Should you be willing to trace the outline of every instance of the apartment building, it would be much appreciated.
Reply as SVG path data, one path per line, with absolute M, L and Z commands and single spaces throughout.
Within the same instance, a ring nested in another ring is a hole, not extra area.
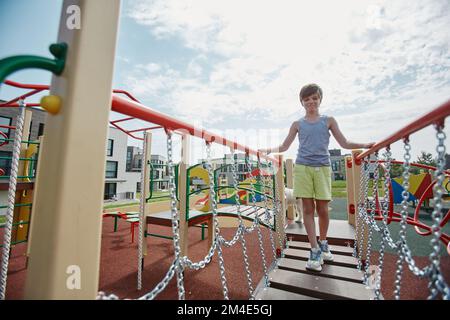
M 234 163 L 233 154 L 225 154 L 224 157 L 220 158 L 211 159 L 211 163 L 213 170 L 215 170 L 222 166 L 222 168 L 218 173 L 218 178 L 224 180 L 226 179 L 227 183 L 232 185 L 233 181 L 232 164 Z M 237 175 L 238 181 L 242 181 L 246 179 L 246 175 L 248 174 L 248 170 L 245 164 L 245 153 L 237 153 L 237 160 L 238 164 L 236 173 Z M 193 184 L 201 184 L 201 181 L 193 180 Z M 206 159 L 200 159 L 198 163 L 206 162 Z M 252 163 L 252 170 L 257 167 Z
M 151 164 L 148 168 L 153 176 L 153 182 L 152 189 L 155 191 L 168 190 L 168 186 L 169 180 L 168 172 L 167 161 L 165 157 L 161 155 L 151 155 Z M 127 171 L 134 172 L 140 172 L 142 168 L 143 154 L 143 150 L 137 147 L 132 146 L 128 146 L 127 151 L 127 159 L 126 161 Z M 140 181 L 138 184 L 138 192 L 140 192 Z
M 123 132 L 113 127 L 108 127 L 108 137 L 106 155 L 105 185 L 104 192 L 104 200 L 115 199 L 119 200 L 126 199 L 136 199 L 136 193 L 139 192 L 141 175 L 140 170 L 129 170 L 127 159 L 128 159 L 128 136 Z
M 330 151 L 329 149 L 330 156 L 330 160 L 332 172 L 332 180 L 344 180 L 346 179 L 345 166 L 345 156 L 347 156 L 347 154 L 345 155 L 341 155 L 341 149 L 331 149 Z

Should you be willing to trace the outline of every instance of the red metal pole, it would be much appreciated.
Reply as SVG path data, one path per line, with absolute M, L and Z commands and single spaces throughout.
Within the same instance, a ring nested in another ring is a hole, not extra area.
M 5 80 L 4 83 L 11 86 L 24 89 L 33 89 L 48 90 L 50 86 L 46 85 L 26 84 L 24 84 L 16 82 L 9 80 Z
M 116 95 L 113 95 L 112 100 L 112 110 L 135 118 L 160 125 L 169 130 L 175 131 L 175 130 L 188 132 L 190 135 L 198 137 L 208 141 L 217 143 L 250 154 L 264 158 L 278 165 L 278 160 L 275 159 L 262 154 L 238 143 L 224 138 L 216 134 L 212 133 L 200 128 L 197 128 L 192 125 L 149 108 L 137 102 L 128 100 L 125 99 Z
M 397 141 L 407 137 L 413 133 L 419 130 L 432 124 L 442 124 L 445 118 L 450 115 L 450 100 L 445 103 L 419 118 L 382 141 L 377 143 L 373 147 L 366 151 L 360 154 L 356 158 L 357 160 L 361 160 L 366 157 L 375 152 L 392 144 Z

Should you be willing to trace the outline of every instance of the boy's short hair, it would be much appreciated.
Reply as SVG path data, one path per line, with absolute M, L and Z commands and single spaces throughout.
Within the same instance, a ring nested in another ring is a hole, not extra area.
M 319 85 L 313 83 L 305 85 L 301 88 L 299 96 L 300 96 L 300 101 L 301 101 L 305 98 L 313 94 L 318 93 L 320 96 L 320 101 L 322 101 L 323 96 L 323 92 Z

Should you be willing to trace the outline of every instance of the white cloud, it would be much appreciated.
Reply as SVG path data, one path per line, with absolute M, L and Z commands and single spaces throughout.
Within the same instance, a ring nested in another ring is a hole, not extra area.
M 290 121 L 300 116 L 297 94 L 301 85 L 310 82 L 319 83 L 325 91 L 322 111 L 342 118 L 341 129 L 366 141 L 381 138 L 400 123 L 405 124 L 416 116 L 419 110 L 425 112 L 447 97 L 450 87 L 450 3 L 446 0 L 438 0 L 423 2 L 370 0 L 318 1 L 308 3 L 297 1 L 265 1 L 158 0 L 135 2 L 127 14 L 140 24 L 148 26 L 155 37 L 178 41 L 199 54 L 181 70 L 157 61 L 147 66 L 137 66 L 128 77 L 128 82 L 135 93 L 165 104 L 173 116 L 200 120 L 212 126 L 233 126 L 226 121 L 233 115 L 249 118 L 272 119 L 276 123 L 285 123 L 284 127 L 289 126 Z M 209 58 L 213 55 L 221 57 L 221 62 Z M 379 122 L 388 130 L 380 130 Z

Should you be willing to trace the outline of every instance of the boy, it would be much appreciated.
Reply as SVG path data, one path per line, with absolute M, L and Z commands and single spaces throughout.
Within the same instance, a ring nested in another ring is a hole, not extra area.
M 370 148 L 376 143 L 357 143 L 348 141 L 341 132 L 335 119 L 319 114 L 319 107 L 323 97 L 322 89 L 316 84 L 308 84 L 302 88 L 299 95 L 300 101 L 306 112 L 305 116 L 292 124 L 288 134 L 283 143 L 278 147 L 258 150 L 263 153 L 280 152 L 287 151 L 298 133 L 299 145 L 294 170 L 294 192 L 298 205 L 303 205 L 303 220 L 311 247 L 310 257 L 306 265 L 307 270 L 322 271 L 323 261 L 332 261 L 333 257 L 326 239 L 329 222 L 328 205 L 331 198 L 331 179 L 330 156 L 328 151 L 330 131 L 341 147 L 345 149 Z M 314 217 L 314 211 L 318 212 L 320 233 L 319 242 L 317 241 Z

